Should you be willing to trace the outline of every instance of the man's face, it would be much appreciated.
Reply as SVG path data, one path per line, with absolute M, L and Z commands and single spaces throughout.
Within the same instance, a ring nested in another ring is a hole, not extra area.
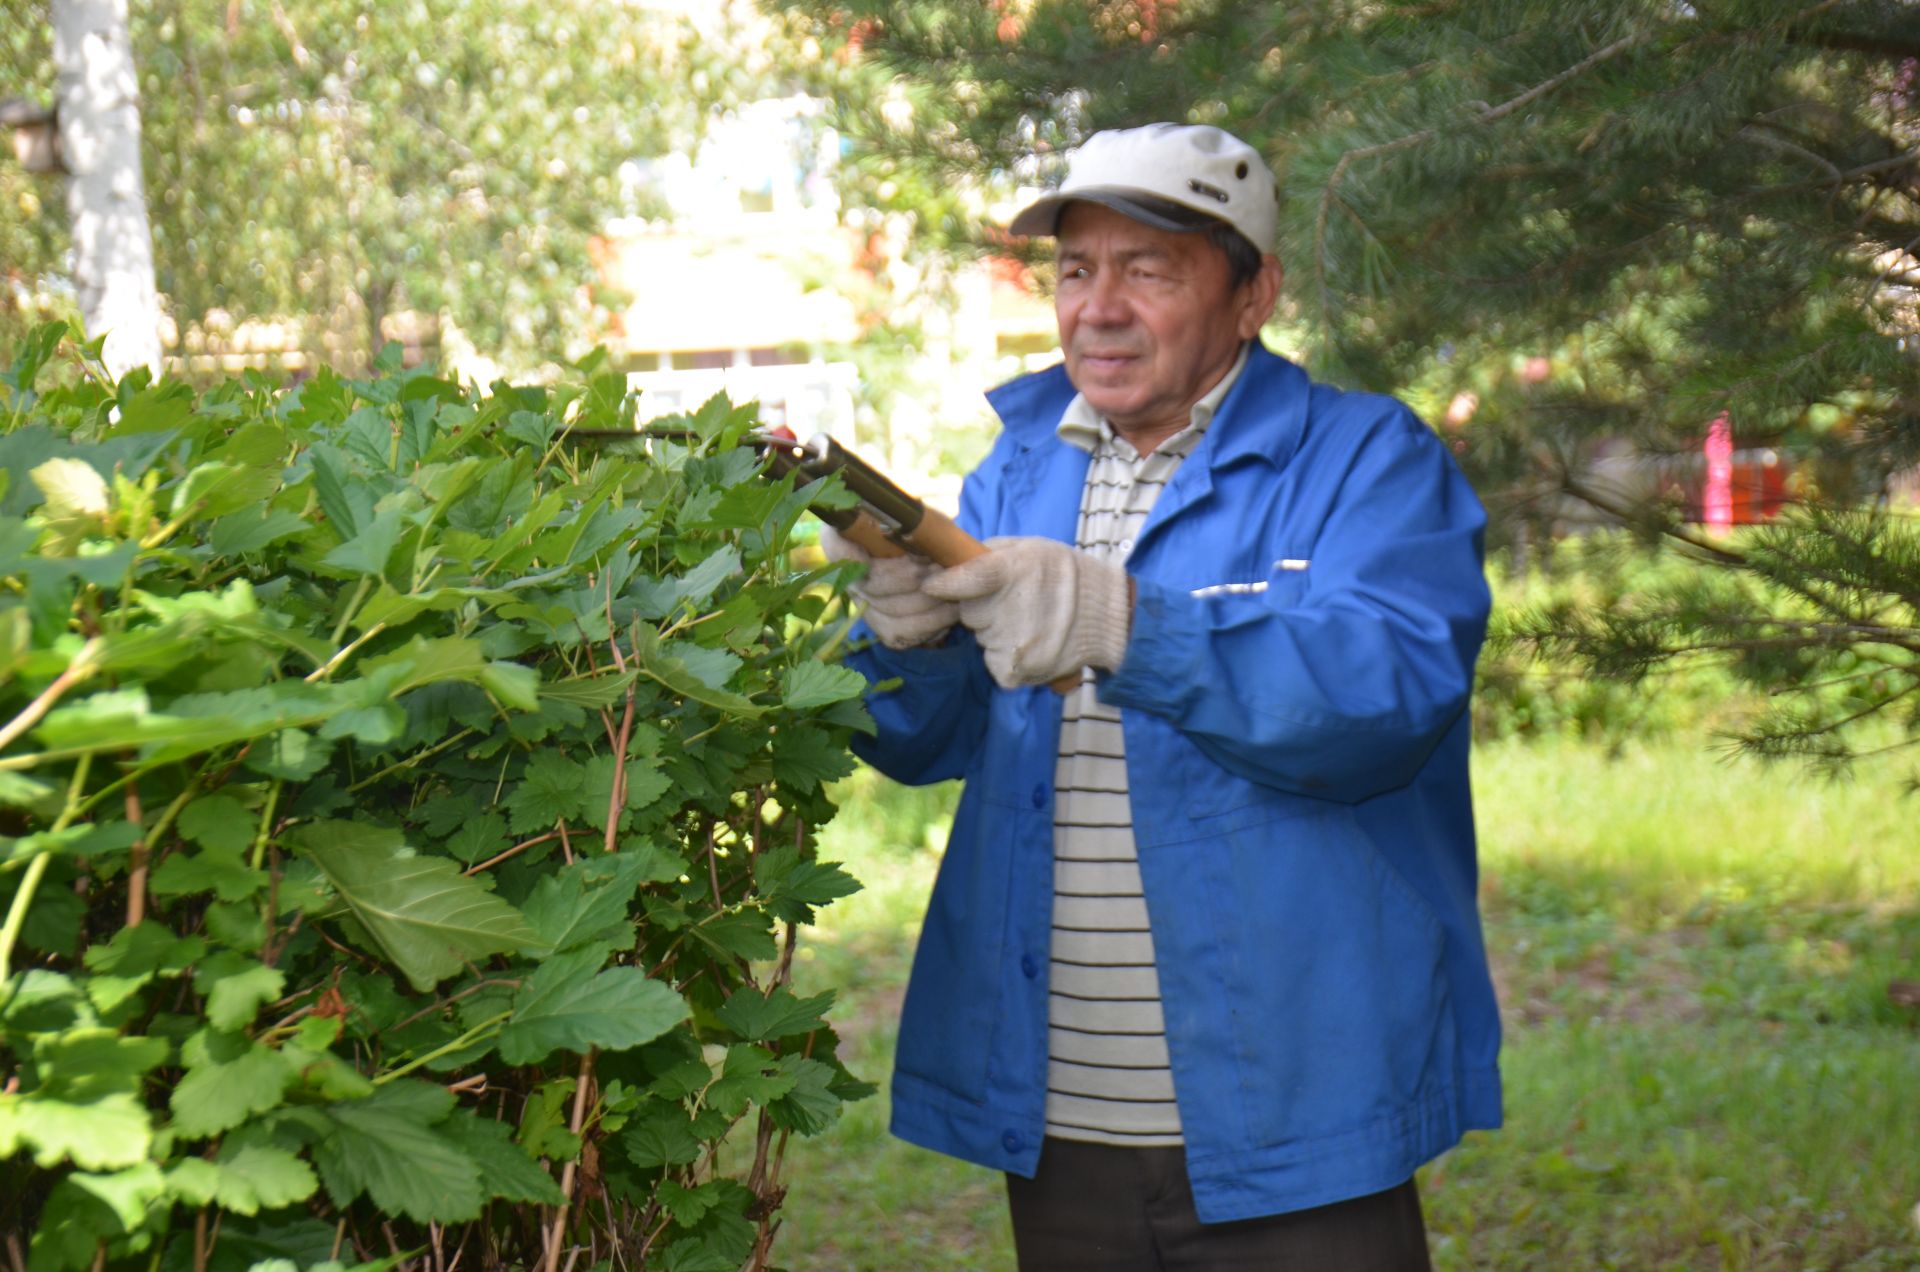
M 1269 256 L 1258 279 L 1233 289 L 1226 256 L 1202 234 L 1158 230 L 1101 205 L 1074 201 L 1064 209 L 1057 230 L 1059 278 L 1055 307 L 1068 374 L 1074 386 L 1125 437 L 1148 448 L 1188 425 L 1191 408 L 1222 376 L 1271 311 L 1279 283 L 1278 265 Z

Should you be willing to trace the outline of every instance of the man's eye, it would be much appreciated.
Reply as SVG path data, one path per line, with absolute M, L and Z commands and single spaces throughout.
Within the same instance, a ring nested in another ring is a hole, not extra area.
M 1090 273 L 1086 266 L 1073 266 L 1067 268 L 1062 277 L 1074 279 L 1084 279 L 1088 277 Z

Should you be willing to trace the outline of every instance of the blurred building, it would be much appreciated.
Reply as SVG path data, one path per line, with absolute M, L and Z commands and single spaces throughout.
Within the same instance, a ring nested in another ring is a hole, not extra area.
M 995 260 L 930 279 L 910 263 L 905 223 L 861 209 L 842 210 L 836 179 L 842 144 L 819 99 L 798 96 L 750 103 L 712 127 L 695 154 L 627 162 L 621 179 L 670 216 L 613 220 L 596 246 L 602 283 L 619 297 L 605 340 L 639 392 L 643 419 L 690 409 L 717 392 L 760 402 L 767 420 L 785 424 L 802 436 L 823 430 L 874 452 L 879 461 L 925 472 L 948 465 L 926 462 L 934 430 L 985 424 L 982 389 L 1035 363 L 1057 358 L 1052 312 L 1017 262 Z M 917 347 L 902 352 L 887 339 L 904 324 L 917 334 Z M 888 386 L 882 395 L 864 381 L 884 359 Z M 881 395 L 887 404 L 882 417 L 870 405 Z

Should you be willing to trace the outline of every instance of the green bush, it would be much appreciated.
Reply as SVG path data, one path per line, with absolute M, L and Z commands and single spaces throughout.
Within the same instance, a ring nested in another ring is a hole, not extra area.
M 1757 697 L 1725 669 L 1724 660 L 1702 657 L 1650 668 L 1635 678 L 1594 676 L 1586 663 L 1534 638 L 1539 629 L 1553 630 L 1564 615 L 1625 614 L 1698 578 L 1710 568 L 1671 551 L 1652 548 L 1623 531 L 1600 531 L 1553 542 L 1523 571 L 1515 572 L 1503 554 L 1490 563 L 1489 578 L 1495 595 L 1487 643 L 1479 664 L 1472 710 L 1477 739 L 1566 737 L 1617 742 L 1627 737 L 1661 737 L 1677 732 L 1731 730 L 1756 710 Z
M 57 326 L 34 333 L 0 388 L 0 1232 L 28 1235 L 30 1269 L 310 1267 L 620 1265 L 686 1272 L 768 1266 L 788 1136 L 817 1133 L 868 1090 L 837 1061 L 827 993 L 799 998 L 786 986 L 798 929 L 858 884 L 814 853 L 814 832 L 833 812 L 821 784 L 850 772 L 849 734 L 867 726 L 858 674 L 834 665 L 837 566 L 796 574 L 786 544 L 806 505 L 845 494 L 765 481 L 742 437 L 754 416 L 714 400 L 670 438 L 592 450 L 567 443 L 566 427 L 630 428 L 635 413 L 622 379 L 591 358 L 573 385 L 477 392 L 387 362 L 369 383 L 320 374 L 290 391 L 255 377 L 196 392 L 137 373 L 114 386 Z

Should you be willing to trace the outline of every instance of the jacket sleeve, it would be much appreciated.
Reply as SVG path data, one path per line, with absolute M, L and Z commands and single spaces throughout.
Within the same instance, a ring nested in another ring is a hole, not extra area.
M 1440 441 L 1404 407 L 1397 405 L 1367 433 L 1333 493 L 1304 569 L 1290 571 L 1279 561 L 1262 592 L 1200 597 L 1160 582 L 1139 579 L 1129 647 L 1121 667 L 1101 681 L 1098 693 L 1109 704 L 1147 711 L 1169 722 L 1213 762 L 1247 780 L 1303 795 L 1354 802 L 1407 784 L 1466 706 L 1490 604 L 1482 558 L 1484 511 Z
M 873 737 L 856 736 L 854 753 L 894 780 L 916 786 L 964 776 L 977 753 L 985 734 L 993 685 L 972 633 L 957 625 L 939 647 L 893 650 L 879 644 L 863 621 L 855 627 L 851 637 L 862 644 L 845 661 L 870 681 L 866 704 L 877 726 Z M 990 538 L 999 522 L 999 473 L 1013 443 L 1003 434 L 990 454 L 965 480 L 957 523 L 975 538 Z

